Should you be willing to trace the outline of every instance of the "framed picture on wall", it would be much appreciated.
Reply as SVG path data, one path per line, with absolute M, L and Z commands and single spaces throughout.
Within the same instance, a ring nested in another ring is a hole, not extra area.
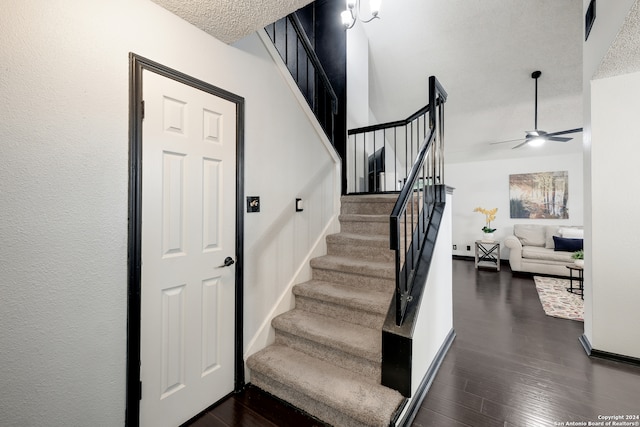
M 546 172 L 509 175 L 510 218 L 547 219 L 569 219 L 568 204 L 568 171 L 558 171 L 556 172 Z

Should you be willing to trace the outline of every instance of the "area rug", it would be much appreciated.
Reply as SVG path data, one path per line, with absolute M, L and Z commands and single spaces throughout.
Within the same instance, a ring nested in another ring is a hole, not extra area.
M 571 293 L 566 290 L 570 284 L 568 279 L 534 276 L 534 280 L 541 303 L 546 315 L 561 318 L 579 321 L 583 321 L 584 305 L 583 301 L 579 295 Z M 574 287 L 578 285 L 574 280 Z

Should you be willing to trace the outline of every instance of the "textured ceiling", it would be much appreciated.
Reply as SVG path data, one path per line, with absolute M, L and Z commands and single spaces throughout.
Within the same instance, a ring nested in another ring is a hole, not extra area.
M 226 43 L 232 43 L 247 35 L 252 33 L 310 3 L 313 0 L 151 0 L 159 5 L 220 40 Z
M 636 72 L 640 71 L 640 44 L 637 43 L 640 38 L 640 0 L 636 0 L 635 4 L 631 8 L 620 31 L 613 42 L 599 67 L 593 79 L 609 77 Z
M 384 0 L 380 14 L 381 18 L 362 26 L 370 42 L 370 104 L 379 122 L 393 120 L 406 116 L 427 103 L 427 76 L 436 75 L 450 95 L 446 108 L 446 161 L 488 160 L 492 158 L 571 153 L 581 151 L 581 134 L 574 134 L 574 140 L 566 144 L 547 144 L 539 149 L 527 147 L 511 151 L 515 143 L 489 146 L 490 142 L 524 137 L 524 132 L 534 128 L 534 83 L 530 73 L 540 69 L 538 127 L 549 132 L 582 127 L 582 63 L 583 21 L 582 0 L 446 0 Z

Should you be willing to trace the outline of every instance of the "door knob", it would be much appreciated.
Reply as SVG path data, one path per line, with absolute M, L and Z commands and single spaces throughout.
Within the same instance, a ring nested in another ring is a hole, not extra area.
M 224 261 L 224 262 L 225 263 L 217 268 L 227 267 L 232 265 L 235 263 L 234 259 L 230 257 L 226 257 Z

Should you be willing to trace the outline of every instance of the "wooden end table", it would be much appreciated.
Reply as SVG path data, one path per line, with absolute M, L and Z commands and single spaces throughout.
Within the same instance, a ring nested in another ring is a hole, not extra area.
M 482 267 L 487 267 L 494 268 L 498 271 L 500 271 L 500 243 L 496 241 L 489 242 L 481 240 L 477 240 L 475 243 L 475 268 Z

